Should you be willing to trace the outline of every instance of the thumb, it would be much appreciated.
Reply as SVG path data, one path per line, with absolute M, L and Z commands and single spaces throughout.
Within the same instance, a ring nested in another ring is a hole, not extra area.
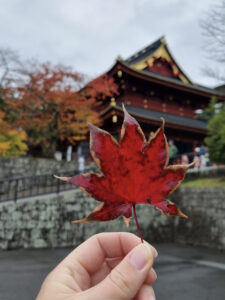
M 91 289 L 85 292 L 85 296 L 89 296 L 84 299 L 90 299 L 94 300 L 101 299 L 113 300 L 117 299 L 118 300 L 133 299 L 143 284 L 152 266 L 154 259 L 157 254 L 156 250 L 147 243 L 142 243 L 135 247 L 111 272 L 103 281 Z

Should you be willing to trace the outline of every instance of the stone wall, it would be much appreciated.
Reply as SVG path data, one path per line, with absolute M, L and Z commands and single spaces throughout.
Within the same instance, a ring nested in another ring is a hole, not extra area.
M 9 249 L 21 247 L 27 248 L 44 247 L 59 247 L 72 246 L 81 242 L 97 232 L 112 231 L 128 231 L 122 219 L 123 218 L 108 222 L 91 222 L 80 224 L 73 224 L 72 220 L 80 219 L 88 215 L 91 210 L 99 203 L 93 199 L 88 197 L 80 191 L 76 190 L 64 192 L 57 195 L 55 194 L 21 200 L 17 202 L 8 202 L 0 204 L 0 248 L 5 249 Z M 149 240 L 154 240 L 161 241 L 166 239 L 170 240 L 172 233 L 172 221 L 170 227 L 168 218 L 162 217 L 157 217 L 160 213 L 151 207 L 143 207 L 141 204 L 137 209 L 137 213 L 139 217 L 139 222 L 144 234 L 144 238 L 149 238 Z M 137 234 L 136 224 L 133 219 L 128 230 Z
M 75 170 L 77 166 L 75 161 L 68 162 L 66 161 L 57 161 L 53 159 L 21 157 L 20 157 L 18 158 L 0 158 L 0 178 L 8 178 L 20 176 L 26 176 L 42 174 L 50 173 L 54 173 L 66 171 L 71 171 Z
M 12 202 L 4 203 L 0 204 L 0 248 L 7 249 L 22 247 L 26 248 L 41 247 L 58 247 L 73 246 L 78 244 L 92 235 L 98 232 L 111 231 L 128 231 L 138 234 L 134 220 L 132 219 L 129 229 L 126 228 L 121 218 L 110 222 L 74 224 L 72 220 L 80 219 L 87 215 L 98 203 L 75 188 L 75 190 L 61 193 L 58 195 L 55 194 L 20 200 L 16 203 Z M 151 242 L 171 242 L 175 241 L 225 250 L 225 202 L 224 189 L 214 188 L 203 189 L 187 188 L 180 188 L 174 195 L 172 200 L 189 216 L 189 220 L 172 217 L 164 217 L 155 209 L 149 205 L 137 205 L 137 213 L 143 233 L 145 239 Z
M 225 188 L 220 188 L 216 187 L 212 188 L 195 188 L 183 187 L 178 189 L 174 195 L 172 200 L 177 203 L 182 210 L 189 216 L 189 219 L 175 218 L 174 223 L 174 240 L 182 243 L 186 243 L 194 245 L 204 246 L 212 248 L 216 248 L 221 250 L 225 250 Z

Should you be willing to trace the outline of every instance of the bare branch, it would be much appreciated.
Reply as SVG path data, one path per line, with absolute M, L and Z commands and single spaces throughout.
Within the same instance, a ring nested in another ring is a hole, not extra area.
M 206 67 L 206 66 L 202 68 L 202 73 L 206 75 L 207 77 L 215 79 L 220 83 L 221 83 L 221 84 L 225 82 L 225 72 L 220 70 L 221 69 L 216 68 Z
M 203 47 L 203 48 L 208 54 L 208 56 L 211 60 L 220 64 L 220 68 L 217 68 L 217 70 L 213 70 L 211 67 L 207 67 L 203 68 L 203 71 L 206 76 L 216 79 L 220 81 L 225 81 L 225 76 L 224 72 L 225 66 L 225 0 L 220 1 L 215 3 L 210 6 L 210 11 L 206 12 L 202 20 L 200 20 L 200 24 L 205 41 Z
M 21 82 L 23 75 L 24 70 L 25 68 L 25 64 L 21 61 L 19 56 L 17 52 L 11 49 L 7 48 L 1 48 L 0 51 L 0 86 L 8 87 L 9 86 L 14 86 Z

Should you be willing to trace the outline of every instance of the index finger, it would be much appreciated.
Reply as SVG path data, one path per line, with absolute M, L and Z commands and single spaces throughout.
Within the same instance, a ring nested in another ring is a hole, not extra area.
M 93 236 L 79 246 L 65 258 L 64 262 L 72 261 L 75 260 L 79 262 L 85 269 L 90 275 L 94 273 L 99 270 L 100 266 L 102 265 L 106 258 L 113 258 L 126 256 L 132 249 L 140 243 L 140 238 L 139 238 L 133 234 L 125 232 L 119 232 L 115 233 L 101 233 Z

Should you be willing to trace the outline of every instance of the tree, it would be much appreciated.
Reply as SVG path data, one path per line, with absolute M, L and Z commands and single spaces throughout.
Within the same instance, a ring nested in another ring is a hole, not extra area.
M 0 156 L 5 156 L 5 157 L 22 155 L 26 153 L 28 149 L 27 146 L 25 142 L 26 138 L 26 134 L 24 131 L 15 129 L 4 119 L 6 114 L 2 111 L 0 111 Z
M 210 158 L 210 160 L 216 163 L 225 163 L 225 108 L 224 106 L 219 110 L 218 110 L 210 120 L 208 124 L 208 135 L 206 139 L 205 140 L 208 147 L 209 154 Z
M 9 90 L 7 100 L 16 120 L 16 124 L 21 127 L 26 131 L 30 145 L 36 146 L 40 145 L 44 156 L 52 156 L 56 150 L 58 141 L 62 141 L 66 144 L 74 144 L 78 141 L 85 139 L 88 131 L 87 121 L 91 122 L 96 125 L 100 125 L 100 120 L 98 116 L 97 109 L 100 102 L 107 96 L 113 96 L 117 91 L 117 87 L 113 80 L 103 76 L 91 82 L 82 88 L 85 79 L 83 75 L 74 72 L 62 66 L 53 66 L 50 64 L 43 64 L 34 70 L 27 73 L 27 80 L 20 86 L 13 89 Z
M 211 120 L 213 117 L 218 111 L 218 110 L 222 104 L 221 102 L 217 102 L 217 98 L 216 97 L 212 97 L 210 100 L 208 107 L 203 110 L 200 110 L 198 117 L 199 120 L 207 121 L 207 122 Z
M 225 21 L 225 0 L 220 0 L 220 2 L 215 3 L 211 5 L 210 9 L 200 23 L 205 41 L 204 47 L 205 51 L 209 53 L 210 59 L 215 62 L 218 63 L 218 67 L 213 69 L 209 66 L 205 67 L 203 70 L 205 74 L 220 81 L 224 82 L 225 80 Z
M 26 143 L 26 134 L 23 130 L 16 128 L 9 121 L 10 109 L 8 105 L 5 97 L 9 92 L 12 87 L 17 85 L 21 78 L 21 72 L 23 68 L 23 65 L 20 60 L 18 54 L 14 51 L 10 49 L 5 48 L 1 48 L 0 51 L 0 156 L 14 156 L 26 154 L 28 149 Z
M 0 48 L 0 87 L 2 88 L 6 88 L 10 86 L 14 86 L 21 82 L 25 68 L 25 64 L 21 61 L 19 56 L 17 52 L 11 49 L 7 48 Z
M 218 163 L 225 163 L 225 109 L 223 108 L 220 113 L 216 114 L 210 121 L 208 125 L 208 127 L 209 133 L 207 138 L 206 139 L 206 143 L 208 147 L 210 157 L 211 161 Z

